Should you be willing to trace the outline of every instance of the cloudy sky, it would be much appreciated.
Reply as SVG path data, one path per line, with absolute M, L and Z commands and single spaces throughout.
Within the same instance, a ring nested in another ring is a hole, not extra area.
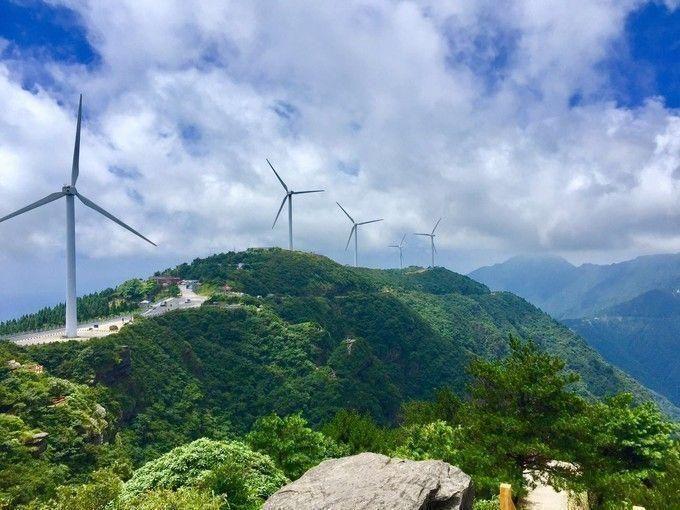
M 462 272 L 521 253 L 558 253 L 572 261 L 610 262 L 649 253 L 680 251 L 680 14 L 679 1 L 603 0 L 477 0 L 301 2 L 255 1 L 55 0 L 0 0 L 0 209 L 9 212 L 59 189 L 69 178 L 78 94 L 85 94 L 79 191 L 152 238 L 160 247 L 153 248 L 79 204 L 76 211 L 80 292 L 89 291 L 210 253 L 253 246 L 287 245 L 286 221 L 270 229 L 283 192 L 264 159 L 269 157 L 292 188 L 326 188 L 327 193 L 300 197 L 295 204 L 296 245 L 350 263 L 352 252 L 343 252 L 350 225 L 333 202 L 340 201 L 357 220 L 385 217 L 386 221 L 362 230 L 360 262 L 373 266 L 395 265 L 397 258 L 386 246 L 408 232 L 427 231 L 440 216 L 439 263 Z M 0 320 L 62 299 L 64 280 L 64 205 L 62 200 L 0 225 Z M 429 258 L 424 239 L 409 237 L 405 263 L 426 264 Z

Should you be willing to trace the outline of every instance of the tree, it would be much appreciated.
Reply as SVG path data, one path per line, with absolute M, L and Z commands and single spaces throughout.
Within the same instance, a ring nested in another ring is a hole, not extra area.
M 166 489 L 155 490 L 143 493 L 137 496 L 132 500 L 114 505 L 111 510 L 220 510 L 224 508 L 224 499 L 214 495 L 207 491 L 189 487 L 185 487 L 174 491 Z M 235 509 L 240 508 L 235 506 L 227 506 L 228 509 Z
M 522 473 L 531 470 L 562 477 L 570 475 L 569 467 L 551 461 L 573 459 L 574 438 L 582 437 L 583 417 L 587 402 L 569 390 L 569 386 L 578 380 L 576 375 L 564 372 L 565 363 L 558 358 L 543 353 L 531 342 L 522 342 L 515 337 L 510 337 L 510 354 L 504 359 L 490 361 L 478 359 L 471 363 L 469 372 L 473 379 L 470 385 L 470 401 L 463 406 L 459 414 L 464 431 L 464 440 L 469 447 L 466 453 L 467 462 L 474 463 L 475 457 L 486 458 L 484 478 L 489 490 L 496 490 L 499 481 L 507 481 L 520 486 L 524 485 Z
M 33 506 L 40 510 L 102 510 L 107 509 L 109 504 L 116 500 L 121 490 L 123 484 L 119 477 L 113 472 L 108 470 L 100 470 L 92 473 L 87 483 L 69 486 L 61 486 L 57 488 L 56 496 L 45 504 Z
M 237 472 L 240 477 L 247 496 L 246 503 L 241 506 L 231 505 L 232 510 L 249 510 L 254 505 L 261 505 L 265 499 L 288 481 L 268 456 L 255 452 L 243 443 L 236 441 L 214 441 L 204 438 L 176 448 L 136 470 L 131 479 L 126 482 L 121 493 L 121 503 L 129 504 L 145 492 L 156 490 L 175 490 L 185 487 L 199 487 L 211 490 L 218 487 L 221 479 L 215 474 L 224 473 L 230 467 L 239 467 Z M 234 486 L 233 480 L 222 487 Z M 224 494 L 229 501 L 230 495 Z
M 282 418 L 275 414 L 271 414 L 257 420 L 250 432 L 246 437 L 247 442 L 255 449 L 268 455 L 284 473 L 288 477 L 293 480 L 299 478 L 303 473 L 323 460 L 329 458 L 343 455 L 348 450 L 340 447 L 331 439 L 320 432 L 315 431 L 308 427 L 305 419 L 299 413 Z
M 452 464 L 458 464 L 460 460 L 460 453 L 462 430 L 443 421 L 439 420 L 423 425 L 415 425 L 407 427 L 400 446 L 392 452 L 393 456 L 417 460 L 435 459 L 443 460 Z
M 333 419 L 322 428 L 323 433 L 348 449 L 350 454 L 354 454 L 367 451 L 380 453 L 389 451 L 395 447 L 394 435 L 390 430 L 380 426 L 368 415 L 359 413 L 353 410 L 340 410 Z
M 677 470 L 677 450 L 671 435 L 677 428 L 665 418 L 654 404 L 648 402 L 636 406 L 630 394 L 621 394 L 589 406 L 587 410 L 587 436 L 584 442 L 586 447 L 579 451 L 579 460 L 581 483 L 588 490 L 591 504 L 604 506 L 610 502 L 626 501 L 632 503 L 642 487 L 652 487 L 655 480 L 666 482 L 664 471 Z

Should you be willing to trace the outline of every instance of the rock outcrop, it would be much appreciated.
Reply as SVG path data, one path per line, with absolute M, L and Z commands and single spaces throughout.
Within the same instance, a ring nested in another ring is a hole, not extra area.
M 285 486 L 270 497 L 264 505 L 263 510 L 456 510 L 471 510 L 473 499 L 471 478 L 458 468 L 441 461 L 415 461 L 396 459 L 373 453 L 363 453 L 358 455 L 325 461 L 305 473 L 300 479 Z

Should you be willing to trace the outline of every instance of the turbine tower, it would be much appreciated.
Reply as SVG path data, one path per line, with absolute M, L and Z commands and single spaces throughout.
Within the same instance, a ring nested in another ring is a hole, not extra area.
M 82 111 L 82 93 L 79 102 L 75 142 L 70 185 L 64 185 L 61 191 L 53 193 L 31 204 L 0 219 L 0 223 L 4 221 L 64 197 L 66 198 L 66 250 L 67 256 L 66 315 L 65 337 L 70 338 L 77 337 L 76 279 L 75 217 L 75 196 L 79 199 L 82 203 L 153 245 L 157 246 L 153 242 L 78 192 L 75 186 L 79 175 L 80 136 Z
M 274 168 L 270 161 L 267 158 L 266 160 L 284 189 L 286 193 L 277 214 L 272 226 L 272 230 L 274 228 L 287 200 L 288 202 L 288 214 L 289 246 L 289 250 L 293 250 L 293 224 L 292 199 L 293 195 L 324 192 L 326 190 L 316 190 L 296 191 L 290 190 Z
M 383 221 L 383 219 L 377 219 L 361 222 L 356 222 L 342 206 L 337 202 L 336 203 L 345 214 L 349 218 L 353 225 L 351 229 L 349 237 L 346 246 L 345 251 L 347 250 L 353 235 L 354 235 L 355 246 L 354 255 L 354 267 L 358 267 L 358 226 Z
M 400 243 L 398 244 L 389 245 L 389 247 L 395 248 L 399 250 L 400 269 L 403 269 L 403 247 L 405 242 L 406 236 L 406 234 L 404 234 Z
M 431 245 L 431 267 L 434 268 L 435 266 L 435 258 L 436 248 L 434 242 L 434 238 L 436 237 L 435 232 L 442 218 L 440 218 L 436 223 L 434 227 L 430 233 L 416 233 L 413 235 L 425 236 L 430 237 Z

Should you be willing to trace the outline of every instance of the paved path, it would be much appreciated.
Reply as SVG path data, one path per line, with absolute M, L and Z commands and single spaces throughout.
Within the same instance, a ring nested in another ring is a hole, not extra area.
M 525 473 L 525 479 L 535 481 L 536 487 L 530 490 L 525 498 L 520 502 L 519 507 L 522 510 L 584 510 L 588 507 L 585 502 L 583 494 L 579 495 L 569 491 L 558 491 L 547 483 L 546 474 L 538 474 Z M 560 464 L 566 467 L 574 467 L 567 463 L 560 462 Z M 557 460 L 552 462 L 558 463 Z
M 520 505 L 521 510 L 569 510 L 569 496 L 568 492 L 564 491 L 557 492 L 552 486 L 539 483 L 532 491 L 531 489 Z
M 58 342 L 70 340 L 87 340 L 91 338 L 102 337 L 116 333 L 124 325 L 132 321 L 132 316 L 129 314 L 80 324 L 77 330 L 78 338 L 68 339 L 63 337 L 64 332 L 63 328 L 14 335 L 6 337 L 11 341 L 19 345 L 31 345 Z M 199 307 L 207 298 L 199 295 L 184 285 L 180 286 L 181 296 L 176 298 L 169 298 L 154 304 L 141 315 L 147 317 L 158 316 L 173 310 Z M 117 329 L 111 330 L 112 326 L 116 325 Z

